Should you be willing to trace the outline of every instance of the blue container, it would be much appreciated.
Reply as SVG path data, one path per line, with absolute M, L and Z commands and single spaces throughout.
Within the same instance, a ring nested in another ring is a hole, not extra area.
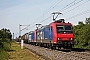
M 51 27 L 45 27 L 44 30 L 44 39 L 51 40 L 53 40 L 53 31 Z
M 36 38 L 37 42 L 39 40 L 43 40 L 44 39 L 43 34 L 43 29 L 42 28 L 38 30 L 37 31 L 37 40 Z
M 33 42 L 34 40 L 34 32 L 32 30 L 29 35 L 29 39 L 28 42 Z

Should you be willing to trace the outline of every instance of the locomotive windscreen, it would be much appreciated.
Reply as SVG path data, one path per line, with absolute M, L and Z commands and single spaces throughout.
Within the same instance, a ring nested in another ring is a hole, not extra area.
M 72 26 L 61 26 L 57 25 L 56 27 L 57 31 L 57 33 L 72 33 Z
M 71 31 L 72 30 L 72 26 L 64 26 L 66 31 L 68 30 Z

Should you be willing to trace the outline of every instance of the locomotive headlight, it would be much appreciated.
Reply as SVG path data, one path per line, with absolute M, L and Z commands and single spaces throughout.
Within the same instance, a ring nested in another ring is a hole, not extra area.
M 60 38 L 57 38 L 57 40 L 60 40 Z
M 70 38 L 70 40 L 73 40 L 73 38 Z

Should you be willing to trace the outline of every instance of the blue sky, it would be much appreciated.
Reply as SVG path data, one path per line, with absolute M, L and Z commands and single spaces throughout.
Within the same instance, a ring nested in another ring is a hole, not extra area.
M 28 27 L 28 30 L 23 30 L 21 33 L 23 34 L 30 31 L 35 29 L 36 26 L 34 25 L 37 23 L 41 23 L 42 25 L 46 25 L 50 23 L 51 21 L 52 23 L 52 17 L 51 13 L 53 12 L 57 12 L 58 11 L 63 13 L 63 15 L 60 15 L 59 18 L 63 18 L 68 19 L 65 21 L 67 22 L 69 21 L 70 22 L 74 25 L 77 25 L 78 23 L 78 21 L 82 21 L 84 22 L 87 17 L 90 17 L 90 12 L 89 14 L 90 10 L 90 0 L 84 0 L 80 1 L 82 0 L 77 0 L 73 3 L 69 6 L 71 6 L 71 7 L 68 6 L 67 5 L 72 2 L 75 0 L 0 0 L 0 29 L 5 28 L 6 28 L 10 29 L 13 34 L 13 32 L 15 33 L 15 37 L 19 35 L 19 24 L 24 25 L 29 25 L 30 23 L 30 27 Z M 67 18 L 69 18 L 73 16 L 82 12 L 87 11 L 85 10 L 89 10 L 87 13 L 76 17 L 74 17 L 70 19 Z M 66 7 L 67 8 L 63 10 L 65 11 L 61 11 L 61 9 L 65 7 L 66 5 L 67 7 Z M 25 28 L 27 26 L 22 26 L 21 29 Z M 49 17 L 50 18 L 44 21 L 43 20 L 47 18 Z M 76 4 L 77 2 L 81 1 L 80 3 Z M 87 1 L 89 2 L 86 2 Z M 72 6 L 71 5 L 74 5 Z M 80 7 L 77 7 L 78 6 Z

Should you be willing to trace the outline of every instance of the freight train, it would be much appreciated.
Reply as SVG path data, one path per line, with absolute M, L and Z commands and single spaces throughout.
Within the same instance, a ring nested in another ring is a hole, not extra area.
M 72 24 L 68 22 L 67 24 L 64 19 L 60 19 L 58 20 L 57 20 L 51 23 L 50 24 L 35 30 L 28 33 L 24 35 L 23 36 L 27 35 L 26 36 L 28 37 L 24 38 L 26 37 L 23 37 L 23 40 L 28 43 L 36 45 L 49 47 L 52 48 L 56 48 L 56 47 L 60 48 L 64 47 L 62 48 L 72 48 L 74 45 L 74 37 L 73 28 Z

